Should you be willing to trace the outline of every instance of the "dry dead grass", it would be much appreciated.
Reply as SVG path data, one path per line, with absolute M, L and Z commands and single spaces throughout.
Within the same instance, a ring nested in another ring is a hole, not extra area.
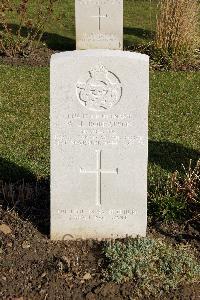
M 194 57 L 194 53 L 196 49 L 200 46 L 199 31 L 199 10 L 200 6 L 198 0 L 159 0 L 160 12 L 157 18 L 157 26 L 155 43 L 157 48 L 161 50 L 163 55 L 171 59 L 172 67 L 188 62 Z

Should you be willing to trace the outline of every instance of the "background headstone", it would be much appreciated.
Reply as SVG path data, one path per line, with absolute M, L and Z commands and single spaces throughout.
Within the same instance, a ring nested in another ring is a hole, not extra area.
M 141 235 L 145 236 L 146 232 L 147 212 L 147 171 L 148 121 L 149 65 L 148 56 L 134 53 L 108 50 L 87 50 L 81 51 L 67 52 L 53 55 L 51 61 L 51 235 L 52 239 L 60 239 L 95 238 L 99 239 Z
M 81 49 L 112 49 L 114 50 L 119 49 L 123 49 L 123 0 L 75 0 L 76 8 L 76 48 L 80 50 Z

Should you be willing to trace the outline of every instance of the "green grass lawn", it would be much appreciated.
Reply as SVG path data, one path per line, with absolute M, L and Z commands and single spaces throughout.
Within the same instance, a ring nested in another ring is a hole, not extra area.
M 1 123 L 0 142 L 1 164 L 0 174 L 3 179 L 15 181 L 23 177 L 27 178 L 32 174 L 38 178 L 49 176 L 49 83 L 49 68 L 15 67 L 0 65 L 0 115 Z M 150 177 L 158 177 L 182 168 L 182 163 L 187 167 L 189 163 L 189 159 L 193 159 L 194 163 L 200 157 L 199 140 L 200 125 L 199 116 L 200 88 L 200 73 L 174 72 L 151 72 L 150 89 L 149 126 L 149 171 Z
M 49 218 L 49 189 L 50 163 L 50 138 L 49 67 L 43 67 L 13 66 L 0 64 L 0 185 L 5 182 L 16 183 L 16 188 L 22 179 L 27 183 L 34 182 L 38 179 L 47 179 L 47 188 L 45 183 L 45 187 L 38 193 L 40 184 L 31 184 L 35 199 L 31 198 L 26 202 L 26 190 L 29 197 L 30 188 L 29 184 L 22 185 L 22 202 L 13 184 L 9 185 L 6 199 L 8 207 L 14 208 L 24 220 L 30 220 L 42 228 L 46 229 Z M 190 199 L 167 190 L 166 180 L 167 176 L 177 170 L 184 173 L 183 165 L 187 169 L 191 159 L 194 166 L 200 157 L 200 72 L 168 72 L 151 71 L 150 76 L 149 133 L 148 197 L 148 225 L 155 225 L 154 221 L 162 221 L 162 225 L 167 221 L 181 222 L 192 218 L 198 224 L 195 218 L 199 208 L 199 199 L 195 199 L 190 208 Z M 190 284 L 190 280 L 199 276 L 199 266 L 193 258 L 192 249 L 196 234 L 196 243 L 198 235 L 195 228 L 195 235 L 193 232 L 183 239 L 192 244 L 191 249 L 184 253 L 185 245 L 177 248 L 159 240 L 153 240 L 149 239 L 118 242 L 111 247 L 107 245 L 104 250 L 104 254 L 109 260 L 106 274 L 110 280 L 119 281 L 130 278 L 136 286 L 135 291 L 141 294 L 143 290 L 147 293 L 151 291 L 156 294 L 177 286 L 184 281 Z M 157 5 L 157 0 L 124 0 L 124 42 L 125 48 L 151 41 L 155 32 Z M 62 51 L 75 49 L 75 29 L 74 0 L 61 0 L 55 11 L 61 16 L 60 22 L 54 19 L 50 22 L 42 40 L 49 48 Z M 10 22 L 12 28 L 16 31 L 19 21 L 16 17 L 11 17 Z M 178 237 L 182 240 L 182 229 L 180 229 L 181 234 L 170 232 L 167 237 Z M 32 212 L 34 207 L 38 207 L 36 215 Z M 30 9 L 35 12 L 35 1 Z M 49 247 L 46 252 L 50 256 Z M 28 228 L 24 222 L 23 227 Z M 28 238 L 31 231 L 26 234 Z M 30 205 L 30 199 L 34 204 Z M 21 239 L 17 236 L 17 242 Z
M 189 164 L 189 158 L 196 162 L 196 161 L 200 156 L 199 140 L 200 124 L 199 114 L 200 92 L 200 73 L 184 72 L 153 72 L 151 75 L 149 121 L 149 155 L 150 165 L 155 164 L 167 172 L 175 171 L 177 169 L 181 171 L 181 165 L 183 164 L 187 168 Z
M 126 49 L 129 46 L 145 43 L 151 40 L 154 34 L 155 30 L 156 19 L 157 5 L 158 0 L 124 0 L 124 45 Z M 51 21 L 46 28 L 46 32 L 43 38 L 43 42 L 45 42 L 49 48 L 56 50 L 70 50 L 75 48 L 75 13 L 74 0 L 62 0 L 57 3 L 55 7 L 55 11 L 54 16 Z M 15 15 L 10 15 L 10 25 L 11 23 L 14 32 L 18 27 L 19 22 L 19 18 Z M 31 19 L 36 12 L 36 1 L 33 0 L 32 4 L 30 8 Z M 15 0 L 16 4 L 20 0 Z M 25 33 L 27 28 L 24 28 Z M 59 22 L 57 17 L 59 16 Z
M 0 103 L 1 111 L 0 115 L 1 123 L 0 146 L 1 160 L 2 167 L 0 172 L 7 180 L 10 176 L 12 180 L 20 179 L 21 175 L 27 177 L 30 173 L 34 173 L 37 177 L 49 175 L 49 72 L 47 68 L 14 67 L 4 66 L 0 66 Z M 11 163 L 17 163 L 16 167 Z
M 50 173 L 49 116 L 49 68 L 15 67 L 0 65 L 0 117 L 1 121 L 0 142 L 0 180 L 15 182 L 23 178 L 27 181 L 49 177 Z M 149 167 L 148 171 L 149 191 L 161 178 L 165 179 L 168 175 L 177 170 L 184 173 L 183 165 L 187 169 L 191 159 L 194 165 L 200 157 L 199 138 L 200 127 L 199 114 L 200 92 L 200 73 L 196 72 L 151 72 L 150 81 L 149 131 Z M 157 6 L 158 0 L 124 0 L 124 42 L 125 48 L 134 45 L 139 45 L 151 41 L 155 33 Z M 54 18 L 49 23 L 42 40 L 49 48 L 62 51 L 75 49 L 75 15 L 74 0 L 63 0 L 58 3 L 55 9 Z M 10 24 L 15 32 L 20 22 L 16 16 L 10 16 Z M 33 16 L 36 12 L 36 2 L 32 0 L 30 12 Z M 55 17 L 59 15 L 60 21 Z M 22 28 L 26 32 L 27 28 Z

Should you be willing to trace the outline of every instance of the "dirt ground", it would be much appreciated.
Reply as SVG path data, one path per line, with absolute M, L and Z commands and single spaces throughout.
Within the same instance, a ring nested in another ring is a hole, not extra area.
M 22 65 L 44 67 L 49 66 L 50 60 L 51 55 L 60 51 L 56 51 L 46 48 L 47 47 L 43 47 L 41 48 L 36 50 L 27 57 L 23 57 L 19 56 L 14 58 L 6 56 L 1 56 L 0 54 L 0 63 L 7 64 L 15 66 L 24 66 Z
M 19 56 L 14 58 L 1 55 L 0 56 L 0 63 L 16 66 L 23 66 L 23 65 L 35 67 L 48 67 L 50 64 L 50 59 L 52 54 L 60 52 L 62 51 L 57 50 L 53 50 L 46 47 L 42 47 L 38 49 L 37 49 L 28 56 L 26 57 Z M 150 70 L 156 70 L 161 71 L 166 70 L 166 66 L 160 62 L 157 62 L 156 57 L 153 58 L 152 54 L 151 56 L 151 49 L 146 49 L 138 46 L 136 47 L 131 47 L 128 49 L 124 49 L 128 51 L 133 51 L 143 53 L 148 55 L 151 57 L 150 62 Z M 179 70 L 182 71 L 199 71 L 200 67 L 200 58 L 198 58 L 195 63 L 180 66 Z M 71 50 L 69 51 L 74 50 L 76 49 L 70 49 Z M 68 51 L 70 50 L 65 50 Z
M 106 267 L 106 261 L 102 252 L 103 242 L 89 241 L 74 241 L 54 242 L 50 240 L 49 235 L 50 218 L 49 213 L 49 201 L 42 199 L 24 204 L 20 203 L 12 207 L 7 203 L 0 192 L 0 299 L 20 300 L 69 299 L 77 300 L 80 299 L 95 300 L 122 299 L 137 299 L 134 294 L 135 283 L 132 281 L 122 284 L 107 282 L 102 275 Z M 165 237 L 173 243 L 190 243 L 197 251 L 200 255 L 200 239 L 199 224 L 178 225 L 174 224 L 162 226 L 162 224 L 155 224 L 148 227 L 148 235 L 156 237 Z M 180 287 L 169 294 L 164 294 L 158 299 L 192 299 L 194 300 L 199 299 L 200 291 L 200 286 L 196 284 Z M 156 299 L 154 298 L 148 298 L 143 295 L 140 299 Z
M 103 242 L 98 242 L 89 240 L 76 242 L 75 241 L 55 242 L 51 241 L 49 237 L 50 222 L 49 201 L 49 187 L 48 183 L 44 190 L 44 195 L 36 201 L 29 201 L 13 203 L 9 200 L 5 202 L 5 198 L 0 188 L 0 226 L 3 225 L 0 230 L 0 299 L 13 300 L 51 300 L 70 299 L 77 300 L 82 299 L 91 300 L 128 299 L 132 300 L 137 299 L 134 293 L 135 287 L 134 281 L 121 284 L 106 281 L 103 275 L 106 265 L 106 261 L 102 252 Z M 196 249 L 200 256 L 200 224 L 196 222 L 191 222 L 180 225 L 176 224 L 164 225 L 160 223 L 149 223 L 148 235 L 155 237 L 164 237 L 173 243 L 189 243 Z M 48 66 L 50 57 L 54 52 L 48 49 L 43 48 L 28 58 L 17 58 L 13 59 L 6 57 L 0 57 L 0 63 L 15 65 Z M 169 294 L 164 294 L 159 298 L 164 300 L 177 299 L 191 299 L 193 300 L 200 299 L 200 285 L 198 284 L 179 286 L 181 287 Z M 154 298 L 148 298 L 143 295 L 139 299 L 156 299 Z

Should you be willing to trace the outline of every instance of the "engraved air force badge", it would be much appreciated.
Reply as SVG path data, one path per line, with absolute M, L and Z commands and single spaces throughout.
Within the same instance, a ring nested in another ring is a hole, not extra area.
M 122 94 L 122 88 L 121 83 L 119 79 L 115 74 L 107 70 L 101 63 L 93 68 L 87 73 L 87 77 L 84 78 L 85 82 L 83 80 L 79 80 L 76 86 L 77 92 L 77 97 L 81 104 L 89 110 L 96 111 L 104 111 L 111 108 L 118 103 L 121 98 Z

